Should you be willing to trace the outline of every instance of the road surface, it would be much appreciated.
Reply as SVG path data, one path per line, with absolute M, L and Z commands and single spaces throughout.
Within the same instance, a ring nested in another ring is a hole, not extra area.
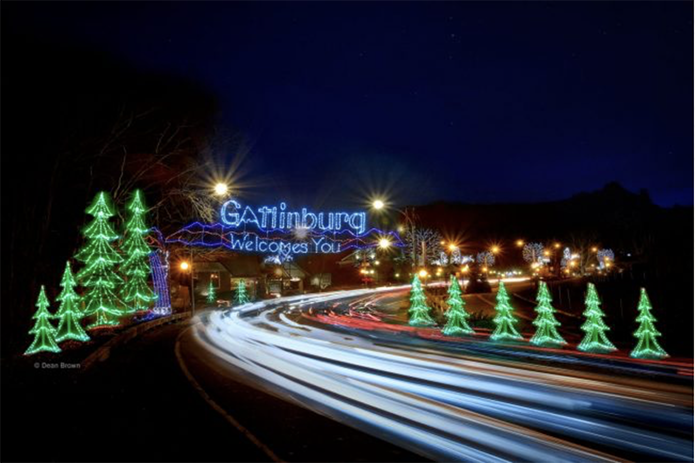
M 404 287 L 304 295 L 250 304 L 238 308 L 201 313 L 184 336 L 184 356 L 205 353 L 210 367 L 294 403 L 430 459 L 477 461 L 550 461 L 693 460 L 692 364 L 673 362 L 642 362 L 619 356 L 600 356 L 532 347 L 527 344 L 508 346 L 487 342 L 482 335 L 467 339 L 443 340 L 430 330 L 403 331 L 404 326 L 394 325 L 389 329 L 373 329 L 385 323 L 371 321 L 369 312 L 379 307 L 387 308 L 406 296 Z M 369 448 L 363 448 L 364 458 L 370 460 Z

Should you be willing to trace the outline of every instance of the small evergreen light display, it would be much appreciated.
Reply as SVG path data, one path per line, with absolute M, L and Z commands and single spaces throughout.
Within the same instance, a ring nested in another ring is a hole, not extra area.
M 509 340 L 521 340 L 523 338 L 515 328 L 514 325 L 517 321 L 513 314 L 513 308 L 509 302 L 510 298 L 505 287 L 504 282 L 500 281 L 496 299 L 497 303 L 495 307 L 496 315 L 493 320 L 496 326 L 490 337 L 494 341 Z
M 656 339 L 662 334 L 657 331 L 653 324 L 657 320 L 651 313 L 652 307 L 645 288 L 641 288 L 641 294 L 638 306 L 639 315 L 636 320 L 640 325 L 637 331 L 632 335 L 639 340 L 637 345 L 630 355 L 635 358 L 656 359 L 662 359 L 670 356 L 661 348 Z
M 75 257 L 87 265 L 77 275 L 78 279 L 87 290 L 84 298 L 86 306 L 85 311 L 85 316 L 94 316 L 95 320 L 88 328 L 116 325 L 120 324 L 118 318 L 122 314 L 120 308 L 122 303 L 114 292 L 116 286 L 122 283 L 122 279 L 115 273 L 113 267 L 123 260 L 110 243 L 118 238 L 108 219 L 114 215 L 107 193 L 99 192 L 86 212 L 95 218 L 82 232 L 88 241 L 87 245 L 78 252 Z
M 427 306 L 425 294 L 418 276 L 415 274 L 412 284 L 410 300 L 411 301 L 411 305 L 409 309 L 409 324 L 413 326 L 430 326 L 436 324 L 429 314 L 431 309 Z
M 29 332 L 29 334 L 34 334 L 34 339 L 29 348 L 25 351 L 24 355 L 31 355 L 43 351 L 57 353 L 61 351 L 54 338 L 55 334 L 55 329 L 51 324 L 49 319 L 53 317 L 48 310 L 50 304 L 46 295 L 44 286 L 42 284 L 36 306 L 38 309 L 32 317 L 36 322 L 34 326 Z
M 216 295 L 216 291 L 213 285 L 212 279 L 211 281 L 210 279 L 208 290 L 207 301 L 210 305 L 215 303 L 217 298 Z
M 147 284 L 151 271 L 149 256 L 151 250 L 145 239 L 148 231 L 143 217 L 147 209 L 144 204 L 141 191 L 136 189 L 127 208 L 131 215 L 126 225 L 125 238 L 121 248 L 126 257 L 120 268 L 121 273 L 125 276 L 126 281 L 121 290 L 120 295 L 126 304 L 124 312 L 129 313 L 148 310 L 151 302 L 155 301 L 157 297 Z
M 552 298 L 545 282 L 540 282 L 538 294 L 536 300 L 538 304 L 535 309 L 538 315 L 533 323 L 537 328 L 536 332 L 529 342 L 541 346 L 550 346 L 567 344 L 557 331 L 556 327 L 561 325 L 553 315 L 556 311 L 551 304 Z
M 600 300 L 593 284 L 589 282 L 587 294 L 585 301 L 586 309 L 583 314 L 586 318 L 585 323 L 580 327 L 586 334 L 584 338 L 577 348 L 580 350 L 590 352 L 609 352 L 617 350 L 615 346 L 606 338 L 605 331 L 611 329 L 601 320 L 605 315 L 600 308 Z
M 60 319 L 56 333 L 56 341 L 61 342 L 66 340 L 83 341 L 88 341 L 90 338 L 83 329 L 80 323 L 83 316 L 80 310 L 80 297 L 74 290 L 76 283 L 71 270 L 70 263 L 67 262 L 63 277 L 60 286 L 63 288 L 56 300 L 61 303 L 55 317 Z
M 465 303 L 461 295 L 461 290 L 457 279 L 452 274 L 448 292 L 449 298 L 447 302 L 449 309 L 445 314 L 447 322 L 442 331 L 443 334 L 451 336 L 469 334 L 473 334 L 474 330 L 468 325 L 467 320 L 470 316 L 465 309 Z
M 239 305 L 248 303 L 250 300 L 247 294 L 244 280 L 239 280 L 235 296 L 235 304 Z

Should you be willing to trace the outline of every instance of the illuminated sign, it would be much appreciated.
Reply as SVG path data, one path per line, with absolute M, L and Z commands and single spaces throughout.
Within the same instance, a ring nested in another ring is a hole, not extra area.
M 271 207 L 264 206 L 254 210 L 249 206 L 244 207 L 242 212 L 240 204 L 234 200 L 229 200 L 222 205 L 220 212 L 220 219 L 223 224 L 236 228 L 246 225 L 253 225 L 261 230 L 286 230 L 291 231 L 296 229 L 317 230 L 324 232 L 335 232 L 347 229 L 357 234 L 363 234 L 366 230 L 366 213 L 362 212 L 349 213 L 345 212 L 309 212 L 306 207 L 297 212 L 288 211 L 285 203 L 281 202 L 279 206 Z
M 253 252 L 267 254 L 269 262 L 282 262 L 291 260 L 293 255 L 339 253 L 349 250 L 376 247 L 379 241 L 386 240 L 395 246 L 402 246 L 401 240 L 395 232 L 385 233 L 375 229 L 367 229 L 366 212 L 314 212 L 304 208 L 292 212 L 284 202 L 272 207 L 264 206 L 255 209 L 250 206 L 243 206 L 237 200 L 228 200 L 221 206 L 219 222 L 214 224 L 193 223 L 166 238 L 166 243 L 180 243 L 192 246 L 217 247 L 225 247 L 236 252 Z

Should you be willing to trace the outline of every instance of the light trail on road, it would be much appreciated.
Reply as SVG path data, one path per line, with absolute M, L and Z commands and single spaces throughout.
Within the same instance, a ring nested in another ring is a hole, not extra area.
M 434 460 L 497 461 L 620 461 L 625 459 L 664 460 L 692 460 L 692 387 L 652 381 L 646 373 L 643 378 L 574 370 L 543 364 L 524 363 L 503 357 L 504 350 L 489 342 L 472 342 L 470 350 L 449 351 L 436 341 L 391 342 L 393 335 L 342 329 L 313 321 L 303 313 L 381 303 L 386 296 L 403 297 L 404 288 L 383 288 L 375 290 L 357 290 L 297 296 L 245 305 L 238 308 L 200 314 L 194 332 L 199 345 L 213 353 L 242 378 L 277 395 Z M 590 364 L 590 359 L 568 359 L 569 363 Z

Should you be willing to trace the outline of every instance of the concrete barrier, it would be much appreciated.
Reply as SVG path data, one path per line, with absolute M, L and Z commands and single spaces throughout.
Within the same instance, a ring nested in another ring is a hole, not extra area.
M 160 326 L 181 321 L 191 317 L 191 312 L 184 312 L 162 317 L 146 322 L 136 324 L 128 328 L 117 335 L 98 348 L 81 362 L 81 372 L 90 368 L 95 364 L 103 361 L 109 358 L 112 349 L 127 342 L 141 334 Z

